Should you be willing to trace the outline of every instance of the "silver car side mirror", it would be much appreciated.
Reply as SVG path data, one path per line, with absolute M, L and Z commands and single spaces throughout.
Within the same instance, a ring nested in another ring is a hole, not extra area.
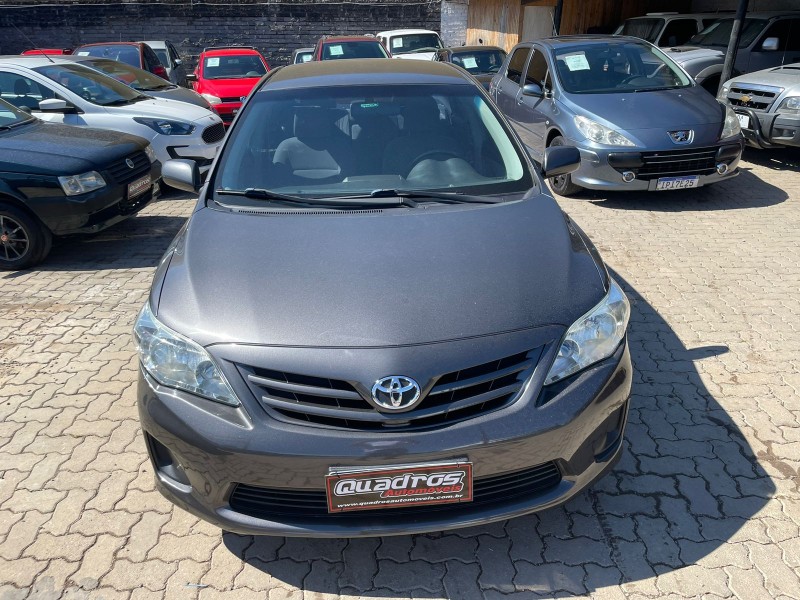
M 199 169 L 195 161 L 187 159 L 173 159 L 167 161 L 163 164 L 161 173 L 164 183 L 171 187 L 194 193 L 198 192 L 202 184 Z
M 763 41 L 761 48 L 764 51 L 777 51 L 779 48 L 779 42 L 780 44 L 779 38 L 775 37 L 768 37 Z
M 573 146 L 551 146 L 545 150 L 544 160 L 542 164 L 542 175 L 546 178 L 569 174 L 577 170 L 580 165 L 581 159 L 579 150 Z
M 43 99 L 39 103 L 39 110 L 43 112 L 66 112 L 71 106 L 66 100 L 58 98 Z

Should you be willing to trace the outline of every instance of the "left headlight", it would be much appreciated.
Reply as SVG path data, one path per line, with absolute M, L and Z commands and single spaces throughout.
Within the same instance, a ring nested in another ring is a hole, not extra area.
M 609 278 L 609 291 L 600 303 L 570 326 L 562 341 L 558 354 L 546 377 L 544 385 L 552 384 L 612 355 L 620 344 L 625 334 L 630 315 L 630 304 L 622 289 L 613 279 Z
M 603 144 L 617 146 L 634 146 L 635 144 L 619 132 L 585 117 L 579 115 L 574 117 L 574 123 L 583 136 L 592 141 Z
M 138 315 L 133 331 L 134 338 L 142 365 L 149 374 L 162 385 L 182 390 L 215 401 L 232 406 L 238 406 L 239 402 L 227 381 L 210 356 L 200 345 L 168 328 L 157 320 L 151 311 L 148 300 Z
M 788 96 L 783 100 L 779 106 L 778 110 L 784 110 L 796 113 L 800 113 L 800 96 Z
M 725 105 L 725 116 L 724 123 L 720 139 L 724 139 L 741 134 L 741 127 L 737 115 L 729 105 Z
M 152 145 L 148 144 L 145 148 L 144 151 L 148 158 L 151 163 L 154 163 L 157 159 L 154 149 L 153 150 Z
M 134 117 L 134 121 L 149 127 L 158 133 L 166 135 L 190 135 L 194 130 L 194 125 L 185 122 L 165 119 L 138 117 Z
M 95 171 L 91 171 L 79 175 L 69 176 L 59 176 L 58 180 L 64 192 L 68 196 L 73 196 L 89 192 L 106 186 L 106 182 L 100 174 Z

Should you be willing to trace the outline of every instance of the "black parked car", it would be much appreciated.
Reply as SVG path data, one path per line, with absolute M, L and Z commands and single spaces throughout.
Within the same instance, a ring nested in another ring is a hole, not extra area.
M 28 268 L 42 261 L 48 254 L 53 236 L 96 232 L 135 214 L 158 195 L 160 167 L 148 142 L 142 138 L 117 132 L 46 123 L 0 99 L 0 270 L 15 270 Z
M 489 88 L 489 84 L 494 74 L 498 72 L 506 57 L 506 52 L 499 47 L 478 45 L 480 46 L 468 46 L 444 48 L 439 50 L 433 59 L 440 62 L 450 62 L 464 69 L 476 78 L 487 91 Z

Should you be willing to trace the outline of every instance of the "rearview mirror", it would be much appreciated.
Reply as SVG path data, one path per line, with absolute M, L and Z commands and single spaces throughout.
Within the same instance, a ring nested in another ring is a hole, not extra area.
M 545 154 L 542 169 L 542 173 L 544 177 L 548 178 L 571 173 L 577 170 L 580 165 L 581 159 L 579 150 L 573 146 L 551 146 L 545 150 Z
M 58 98 L 52 98 L 50 99 L 46 99 L 39 102 L 39 110 L 43 112 L 62 113 L 70 113 L 75 112 L 75 106 L 65 100 Z
M 779 38 L 775 37 L 768 37 L 763 41 L 761 48 L 764 51 L 774 51 L 778 50 L 779 46 Z
M 163 163 L 161 173 L 163 181 L 167 186 L 194 193 L 198 192 L 201 186 L 201 179 L 199 169 L 195 161 L 187 159 L 172 159 Z
M 186 75 L 186 77 L 187 81 L 192 82 L 196 82 L 198 79 L 196 74 L 194 73 L 190 73 Z
M 544 95 L 542 86 L 536 83 L 528 83 L 523 86 L 522 91 L 523 95 L 537 97 L 543 97 Z

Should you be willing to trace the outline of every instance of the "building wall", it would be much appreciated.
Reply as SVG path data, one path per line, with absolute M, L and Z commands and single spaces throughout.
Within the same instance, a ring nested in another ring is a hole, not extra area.
M 446 46 L 460 46 L 466 43 L 468 11 L 470 0 L 442 0 L 441 7 L 441 35 L 443 42 Z
M 268 0 L 170 0 L 166 1 L 136 0 L 61 0 L 58 4 L 41 0 L 0 0 L 0 54 L 17 54 L 29 47 L 74 47 L 82 43 L 127 40 L 168 39 L 174 43 L 192 66 L 203 47 L 214 45 L 242 44 L 254 46 L 262 51 L 271 65 L 286 64 L 295 48 L 314 45 L 323 34 L 363 34 L 398 28 L 424 28 L 439 31 L 441 0 Z

